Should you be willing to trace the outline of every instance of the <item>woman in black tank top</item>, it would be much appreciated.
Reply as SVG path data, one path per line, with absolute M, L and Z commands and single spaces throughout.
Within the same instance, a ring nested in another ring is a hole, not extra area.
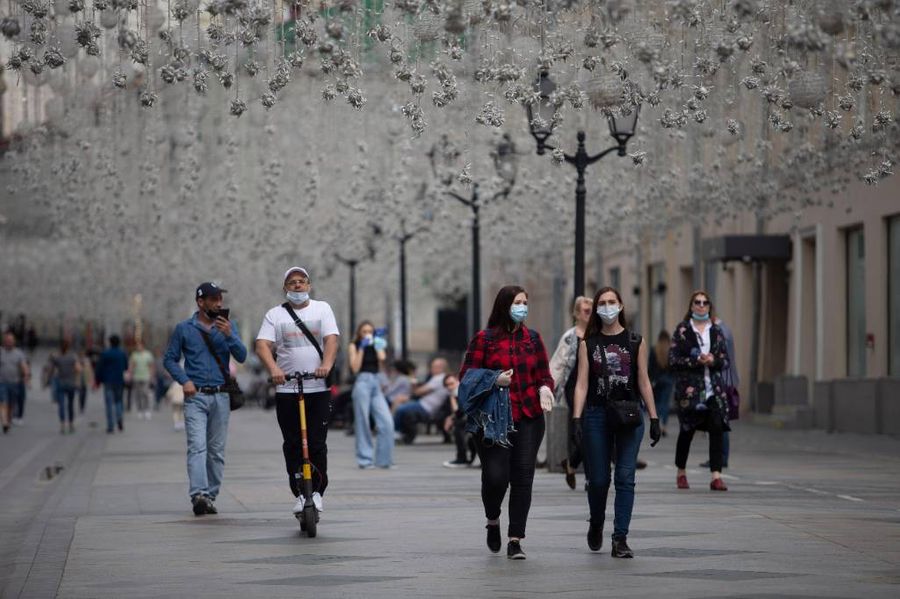
M 647 372 L 647 349 L 640 336 L 626 329 L 621 296 L 617 290 L 607 287 L 598 291 L 593 300 L 593 311 L 582 341 L 579 345 L 578 370 L 573 412 L 575 437 L 582 445 L 589 479 L 588 498 L 590 510 L 590 524 L 586 539 L 590 549 L 594 551 L 601 549 L 606 506 L 611 477 L 610 465 L 615 451 L 615 513 L 612 540 L 612 557 L 631 558 L 633 553 L 626 543 L 634 501 L 635 473 L 638 453 L 644 430 L 643 420 L 634 428 L 616 427 L 609 414 L 616 402 L 642 397 L 650 419 L 650 436 L 654 446 L 661 436 L 652 390 Z

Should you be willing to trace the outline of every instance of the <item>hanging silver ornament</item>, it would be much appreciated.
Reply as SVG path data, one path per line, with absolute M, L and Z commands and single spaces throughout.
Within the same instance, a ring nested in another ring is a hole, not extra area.
M 240 117 L 247 109 L 247 106 L 245 102 L 236 98 L 231 101 L 230 108 L 230 114 L 236 117 Z
M 795 75 L 790 81 L 788 85 L 788 89 L 791 99 L 795 104 L 804 108 L 814 108 L 824 101 L 828 90 L 827 84 L 824 78 L 817 73 L 811 72 L 802 72 Z
M 147 108 L 151 108 L 158 100 L 158 95 L 154 92 L 146 90 L 141 93 L 140 98 L 140 102 L 142 107 Z
M 112 76 L 112 80 L 113 86 L 119 89 L 124 89 L 127 85 L 127 77 L 124 73 L 120 71 L 116 71 Z

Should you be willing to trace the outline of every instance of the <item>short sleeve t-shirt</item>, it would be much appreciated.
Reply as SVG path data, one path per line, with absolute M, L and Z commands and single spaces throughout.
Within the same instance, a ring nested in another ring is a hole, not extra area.
M 50 361 L 56 369 L 56 376 L 60 385 L 67 386 L 76 386 L 76 377 L 77 357 L 72 353 L 68 353 L 61 355 L 57 354 L 50 358 Z
M 133 352 L 130 359 L 130 366 L 132 369 L 132 380 L 136 382 L 149 382 L 151 377 L 151 367 L 154 362 L 154 358 L 151 352 L 147 349 Z
M 312 372 L 321 365 L 321 360 L 316 349 L 303 332 L 299 329 L 286 309 L 280 305 L 267 311 L 256 339 L 274 342 L 276 362 L 280 369 L 287 374 L 295 372 Z M 310 300 L 308 307 L 294 311 L 316 339 L 324 352 L 324 339 L 327 335 L 340 335 L 333 312 L 328 302 Z M 324 379 L 304 380 L 304 391 L 311 393 L 327 390 Z M 275 389 L 280 393 L 295 393 L 297 388 L 295 381 L 289 381 Z
M 438 374 L 433 376 L 427 381 L 426 385 L 431 391 L 418 399 L 420 405 L 433 417 L 449 397 L 449 391 L 444 387 L 443 382 L 446 374 Z
M 13 348 L 9 350 L 5 348 L 0 348 L 0 383 L 13 384 L 23 382 L 21 365 L 26 361 L 25 355 L 20 348 Z

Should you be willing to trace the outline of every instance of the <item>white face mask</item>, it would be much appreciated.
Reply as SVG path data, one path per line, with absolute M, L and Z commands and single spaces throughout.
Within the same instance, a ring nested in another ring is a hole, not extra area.
M 617 320 L 618 316 L 622 309 L 620 305 L 604 305 L 598 307 L 596 311 L 598 315 L 605 324 L 612 324 Z
M 301 305 L 305 303 L 309 300 L 309 292 L 301 292 L 287 291 L 286 294 L 286 299 L 293 304 L 297 305 Z

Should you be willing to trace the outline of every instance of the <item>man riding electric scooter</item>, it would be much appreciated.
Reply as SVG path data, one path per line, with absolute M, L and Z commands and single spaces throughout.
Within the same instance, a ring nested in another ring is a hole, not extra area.
M 312 500 L 318 513 L 323 511 L 323 496 L 328 483 L 326 434 L 331 407 L 331 394 L 325 379 L 333 368 L 339 345 L 339 333 L 332 309 L 326 302 L 311 300 L 309 294 L 311 287 L 309 274 L 303 267 L 292 267 L 284 273 L 282 288 L 288 301 L 269 310 L 265 316 L 256 339 L 256 351 L 276 386 L 276 410 L 278 422 L 283 436 L 283 450 L 290 488 L 296 500 L 292 511 L 299 518 L 308 499 Z M 303 436 L 301 432 L 301 416 L 298 390 L 304 397 L 312 495 L 309 499 L 303 495 Z M 286 381 L 286 373 L 308 375 L 298 380 Z

